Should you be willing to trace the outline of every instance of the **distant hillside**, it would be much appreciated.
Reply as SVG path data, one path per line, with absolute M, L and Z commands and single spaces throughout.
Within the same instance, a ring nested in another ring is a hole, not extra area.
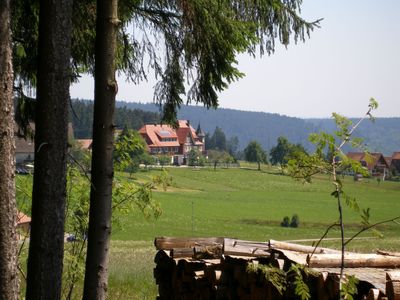
M 220 108 L 207 110 L 206 108 L 198 106 L 182 106 L 178 114 L 178 119 L 189 119 L 195 129 L 200 122 L 203 130 L 212 134 L 216 126 L 222 128 L 228 138 L 234 136 L 238 136 L 241 150 L 252 140 L 258 140 L 266 150 L 276 145 L 276 141 L 279 136 L 285 136 L 293 143 L 302 143 L 308 150 L 312 149 L 312 145 L 308 141 L 308 135 L 313 132 L 326 131 L 331 133 L 334 129 L 334 122 L 330 119 L 303 119 L 262 112 L 252 112 Z M 369 121 L 364 122 L 356 132 L 356 136 L 363 137 L 370 151 L 383 152 L 386 156 L 395 151 L 400 151 L 400 118 L 379 118 L 373 123 Z M 159 106 L 152 104 L 147 104 L 123 102 L 116 103 L 120 107 L 126 106 L 128 108 L 154 112 L 159 112 Z
M 391 155 L 395 151 L 400 151 L 400 118 L 378 118 L 373 122 L 366 120 L 362 123 L 355 133 L 356 136 L 364 139 L 364 143 L 366 144 L 369 151 L 374 152 L 381 152 L 387 155 Z M 331 132 L 335 130 L 335 125 L 332 119 L 308 119 L 307 122 L 313 124 L 316 129 Z M 358 120 L 352 119 L 353 123 Z
M 74 99 L 70 107 L 69 120 L 73 125 L 75 138 L 81 139 L 84 138 L 92 138 L 93 110 L 93 101 L 87 100 L 78 100 Z M 146 111 L 139 109 L 131 109 L 123 106 L 117 108 L 115 112 L 115 123 L 119 128 L 127 127 L 131 129 L 139 129 L 145 124 L 159 122 L 160 116 L 158 113 Z

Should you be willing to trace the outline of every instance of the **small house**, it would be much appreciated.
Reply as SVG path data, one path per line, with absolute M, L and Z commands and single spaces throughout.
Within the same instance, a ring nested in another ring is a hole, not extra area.
M 355 152 L 348 152 L 347 157 L 356 161 L 360 162 L 360 164 L 364 167 L 368 169 L 369 173 L 373 176 L 377 176 L 377 177 L 381 176 L 384 179 L 387 175 L 389 170 L 389 166 L 386 159 L 385 158 L 382 153 L 375 153 Z
M 389 166 L 392 173 L 397 175 L 400 174 L 400 152 L 394 152 L 390 158 L 390 162 Z

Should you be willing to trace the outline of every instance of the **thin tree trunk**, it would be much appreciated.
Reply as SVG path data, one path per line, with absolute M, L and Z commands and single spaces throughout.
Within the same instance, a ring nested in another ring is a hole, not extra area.
M 70 76 L 70 55 L 71 33 L 72 0 L 57 1 L 53 0 L 44 0 L 40 3 L 38 57 L 35 145 L 35 163 L 32 200 L 32 212 L 31 233 L 28 262 L 26 299 L 60 299 L 63 261 L 65 205 L 66 193 L 66 171 L 68 112 Z
M 90 196 L 90 210 L 87 257 L 83 299 L 106 299 L 108 277 L 109 243 L 111 231 L 111 219 L 112 185 L 114 173 L 113 167 L 114 123 L 115 98 L 117 91 L 117 84 L 115 78 L 116 37 L 118 21 L 117 10 L 118 0 L 97 0 L 97 7 L 95 61 L 95 95 L 93 129 L 92 168 L 92 184 Z
M 15 196 L 15 158 L 13 108 L 13 76 L 12 65 L 11 42 L 10 15 L 10 0 L 0 0 L 0 137 L 0 241 L 0 299 L 18 299 L 19 288 L 18 265 L 17 235 L 16 229 L 17 218 Z

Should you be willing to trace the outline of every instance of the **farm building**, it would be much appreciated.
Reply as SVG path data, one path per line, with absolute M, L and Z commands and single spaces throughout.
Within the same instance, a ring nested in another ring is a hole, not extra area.
M 179 120 L 177 129 L 169 125 L 157 124 L 148 124 L 143 126 L 139 131 L 143 138 L 145 139 L 149 153 L 155 155 L 159 154 L 170 155 L 171 157 L 171 161 L 175 164 L 186 164 L 187 156 L 192 149 L 201 153 L 205 151 L 205 140 L 204 142 L 205 135 L 199 125 L 196 131 L 187 120 Z
M 347 157 L 356 161 L 360 162 L 363 167 L 366 167 L 372 176 L 382 176 L 384 179 L 388 173 L 389 169 L 389 166 L 387 161 L 383 155 L 382 153 L 375 153 L 355 152 L 348 152 Z
M 395 174 L 400 174 L 400 152 L 394 152 L 390 158 L 390 162 L 389 167 L 390 165 L 390 170 Z

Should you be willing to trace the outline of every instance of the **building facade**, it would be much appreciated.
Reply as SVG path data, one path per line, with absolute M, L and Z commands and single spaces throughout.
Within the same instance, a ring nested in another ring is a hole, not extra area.
M 205 136 L 199 125 L 196 131 L 194 129 L 187 120 L 179 120 L 176 128 L 169 125 L 157 124 L 148 124 L 139 129 L 139 132 L 146 142 L 148 151 L 152 155 L 170 155 L 172 163 L 180 165 L 182 164 L 186 164 L 188 153 L 193 150 L 199 153 L 204 153 L 205 149 L 205 144 L 204 142 Z

